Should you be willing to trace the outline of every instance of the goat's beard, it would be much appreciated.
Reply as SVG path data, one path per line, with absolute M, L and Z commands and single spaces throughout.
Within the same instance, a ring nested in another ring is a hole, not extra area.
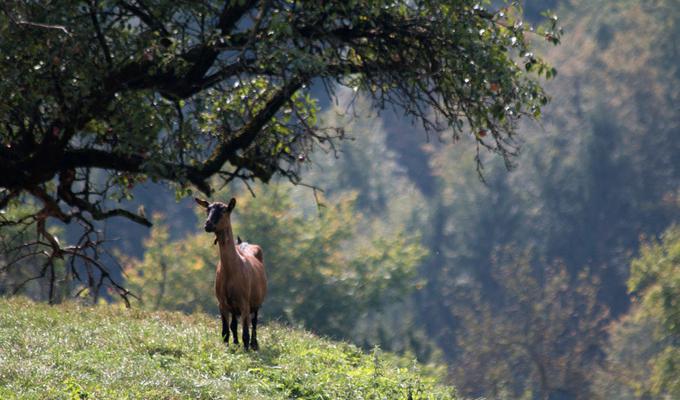
M 224 231 L 215 231 L 215 235 L 214 244 L 217 245 L 218 243 L 223 244 L 225 243 L 226 232 Z

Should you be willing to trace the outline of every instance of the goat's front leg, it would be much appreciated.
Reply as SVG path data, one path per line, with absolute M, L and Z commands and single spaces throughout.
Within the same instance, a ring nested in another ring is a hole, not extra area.
M 228 344 L 229 338 L 229 330 L 227 318 L 227 314 L 221 311 L 220 310 L 222 325 L 222 333 L 221 333 L 223 341 Z
M 233 343 L 237 345 L 239 344 L 238 340 L 237 329 L 237 317 L 238 317 L 236 312 L 232 312 L 231 315 L 232 319 L 231 320 L 231 324 L 230 326 L 233 337 Z

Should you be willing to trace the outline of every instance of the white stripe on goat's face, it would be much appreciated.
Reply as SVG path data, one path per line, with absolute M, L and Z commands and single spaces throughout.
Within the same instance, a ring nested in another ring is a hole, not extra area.
M 212 203 L 207 209 L 208 215 L 205 224 L 205 228 L 206 232 L 211 232 L 220 231 L 226 228 L 227 221 L 229 218 L 229 213 L 225 205 L 221 203 Z
M 216 202 L 208 204 L 206 201 L 204 206 L 208 214 L 205 224 L 205 228 L 206 232 L 213 232 L 225 230 L 230 227 L 230 216 L 231 212 L 235 206 L 236 201 L 232 198 L 228 205 L 221 202 Z

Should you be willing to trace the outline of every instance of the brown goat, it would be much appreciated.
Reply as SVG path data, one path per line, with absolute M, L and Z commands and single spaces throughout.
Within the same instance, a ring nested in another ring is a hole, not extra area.
M 256 332 L 258 312 L 264 300 L 267 289 L 267 280 L 264 266 L 263 253 L 260 246 L 246 243 L 235 243 L 230 220 L 231 213 L 235 206 L 236 201 L 233 197 L 228 204 L 217 202 L 211 203 L 195 197 L 196 202 L 208 211 L 208 215 L 205 225 L 206 232 L 214 232 L 218 243 L 220 260 L 217 264 L 215 286 L 215 291 L 219 306 L 222 322 L 222 336 L 225 343 L 229 341 L 229 331 L 227 323 L 227 318 L 230 313 L 232 318 L 230 326 L 234 343 L 238 345 L 237 330 L 237 317 L 241 316 L 243 345 L 246 350 L 250 347 L 254 350 L 259 349 Z M 252 337 L 248 332 L 252 315 Z

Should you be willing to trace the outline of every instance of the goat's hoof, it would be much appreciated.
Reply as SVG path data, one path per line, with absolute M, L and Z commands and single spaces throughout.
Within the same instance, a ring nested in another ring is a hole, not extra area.
M 257 351 L 259 350 L 259 346 L 257 342 L 255 342 L 251 343 L 251 346 L 250 346 L 253 351 Z

